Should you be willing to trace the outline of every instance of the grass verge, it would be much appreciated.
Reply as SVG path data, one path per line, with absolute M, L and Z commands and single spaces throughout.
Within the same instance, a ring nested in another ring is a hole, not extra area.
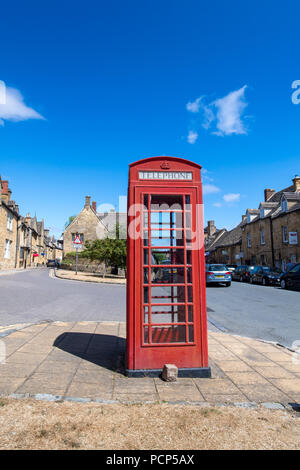
M 262 408 L 252 409 L 245 409 L 233 407 L 204 407 L 189 405 L 147 404 L 135 405 L 62 402 L 58 403 L 24 399 L 0 398 L 0 449 L 90 449 L 123 450 L 162 449 L 166 450 L 201 449 L 300 449 L 300 420 L 298 414 L 282 410 L 271 410 Z

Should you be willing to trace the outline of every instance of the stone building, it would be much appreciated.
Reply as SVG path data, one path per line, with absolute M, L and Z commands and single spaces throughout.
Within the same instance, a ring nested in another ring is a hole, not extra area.
M 232 264 L 241 264 L 241 260 L 240 255 L 241 254 L 242 230 L 241 229 L 242 221 L 238 226 L 231 230 L 230 231 L 224 230 L 218 238 L 210 245 L 208 253 L 206 257 L 207 263 Z
M 292 263 L 300 262 L 300 246 L 299 242 L 300 222 L 300 176 L 295 176 L 290 186 L 277 192 L 273 189 L 264 189 L 264 201 L 260 202 L 258 209 L 247 208 L 246 215 L 242 215 L 242 222 L 231 231 L 224 230 L 210 232 L 210 226 L 214 226 L 214 223 L 208 225 L 205 241 L 206 262 L 225 263 L 229 264 L 264 265 L 277 267 L 286 270 L 287 266 Z
M 116 227 L 119 226 L 122 232 L 126 234 L 127 218 L 127 213 L 120 213 L 113 211 L 103 213 L 97 212 L 97 206 L 95 201 L 93 201 L 91 206 L 91 197 L 86 195 L 84 207 L 71 223 L 68 225 L 63 234 L 63 250 L 64 254 L 74 251 L 73 242 L 77 235 L 79 236 L 84 247 L 85 241 L 93 241 L 97 239 L 102 239 L 108 236 L 116 236 Z
M 243 264 L 258 264 L 274 266 L 285 270 L 289 263 L 293 263 L 300 262 L 299 232 L 300 228 L 300 176 L 295 176 L 292 185 L 282 190 L 278 191 L 271 189 L 264 189 L 264 201 L 261 202 L 258 209 L 248 209 L 246 213 L 246 217 L 241 227 L 242 231 L 242 248 L 241 246 Z
M 214 262 L 214 257 L 213 252 L 214 254 L 214 249 L 218 241 L 227 231 L 225 228 L 221 229 L 217 229 L 213 220 L 209 220 L 208 223 L 207 227 L 204 228 L 204 236 L 205 252 L 206 262 Z
M 62 246 L 53 238 L 49 239 L 49 230 L 44 229 L 44 220 L 38 222 L 35 216 L 32 218 L 29 213 L 23 218 L 19 213 L 19 208 L 15 201 L 11 200 L 11 191 L 8 186 L 8 181 L 4 180 L 0 179 L 0 270 L 5 269 L 35 267 L 41 266 L 46 264 L 47 259 L 62 259 Z
M 14 268 L 16 264 L 16 257 L 17 237 L 18 225 L 20 217 L 18 205 L 11 198 L 11 191 L 8 186 L 8 181 L 0 179 L 0 269 L 7 269 Z

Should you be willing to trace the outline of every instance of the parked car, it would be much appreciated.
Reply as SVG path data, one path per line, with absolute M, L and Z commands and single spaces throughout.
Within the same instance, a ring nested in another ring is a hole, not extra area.
M 254 269 L 254 266 L 242 265 L 241 266 L 237 266 L 237 267 L 232 273 L 232 279 L 236 281 L 245 282 L 249 282 L 250 276 L 251 271 Z
M 237 267 L 237 265 L 231 264 L 227 264 L 226 266 L 227 270 L 231 272 L 231 273 L 234 272 Z
M 279 269 L 266 266 L 261 266 L 259 265 L 254 267 L 250 274 L 250 283 L 259 283 L 263 285 L 280 285 L 280 276 L 281 272 Z
M 219 264 L 208 264 L 210 265 L 206 265 L 206 283 L 208 284 L 212 284 L 221 283 L 226 285 L 228 288 L 231 284 L 232 277 L 230 272 L 225 265 Z
M 55 268 L 59 268 L 60 266 L 60 262 L 57 260 L 47 260 L 47 267 Z
M 300 263 L 298 263 L 288 271 L 282 274 L 280 278 L 280 284 L 282 289 L 293 288 L 300 288 Z

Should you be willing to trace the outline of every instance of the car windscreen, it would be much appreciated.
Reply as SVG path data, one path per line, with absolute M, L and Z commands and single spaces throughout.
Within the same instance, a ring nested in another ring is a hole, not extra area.
M 207 270 L 212 271 L 226 271 L 226 267 L 223 265 L 209 265 L 209 269 Z
M 296 265 L 296 266 L 292 268 L 289 272 L 292 273 L 296 273 L 300 272 L 300 265 Z

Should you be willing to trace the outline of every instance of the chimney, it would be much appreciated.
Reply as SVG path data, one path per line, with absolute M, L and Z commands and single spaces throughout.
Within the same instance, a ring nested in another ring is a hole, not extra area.
M 92 203 L 92 207 L 95 212 L 96 212 L 96 204 L 97 206 L 96 201 L 93 201 Z
M 209 238 L 211 236 L 216 232 L 216 228 L 214 224 L 214 220 L 211 220 L 209 221 L 208 222 L 207 232 Z
M 270 189 L 268 188 L 264 190 L 264 201 L 266 202 L 272 197 L 275 192 L 275 190 L 274 189 Z
M 85 199 L 85 206 L 83 207 L 87 208 L 90 208 L 90 202 L 91 198 L 90 196 L 86 196 Z
M 44 235 L 47 237 L 49 237 L 49 231 L 51 230 L 47 229 L 44 229 Z
M 30 213 L 27 213 L 25 218 L 25 222 L 29 227 L 30 225 L 31 220 Z
M 1 183 L 1 189 L 2 189 L 1 193 L 1 197 L 3 201 L 9 202 L 11 197 L 11 191 L 8 187 L 8 180 L 2 180 Z
M 296 192 L 300 192 L 300 177 L 297 175 L 294 176 L 296 177 L 292 180 L 294 185 L 294 191 Z

